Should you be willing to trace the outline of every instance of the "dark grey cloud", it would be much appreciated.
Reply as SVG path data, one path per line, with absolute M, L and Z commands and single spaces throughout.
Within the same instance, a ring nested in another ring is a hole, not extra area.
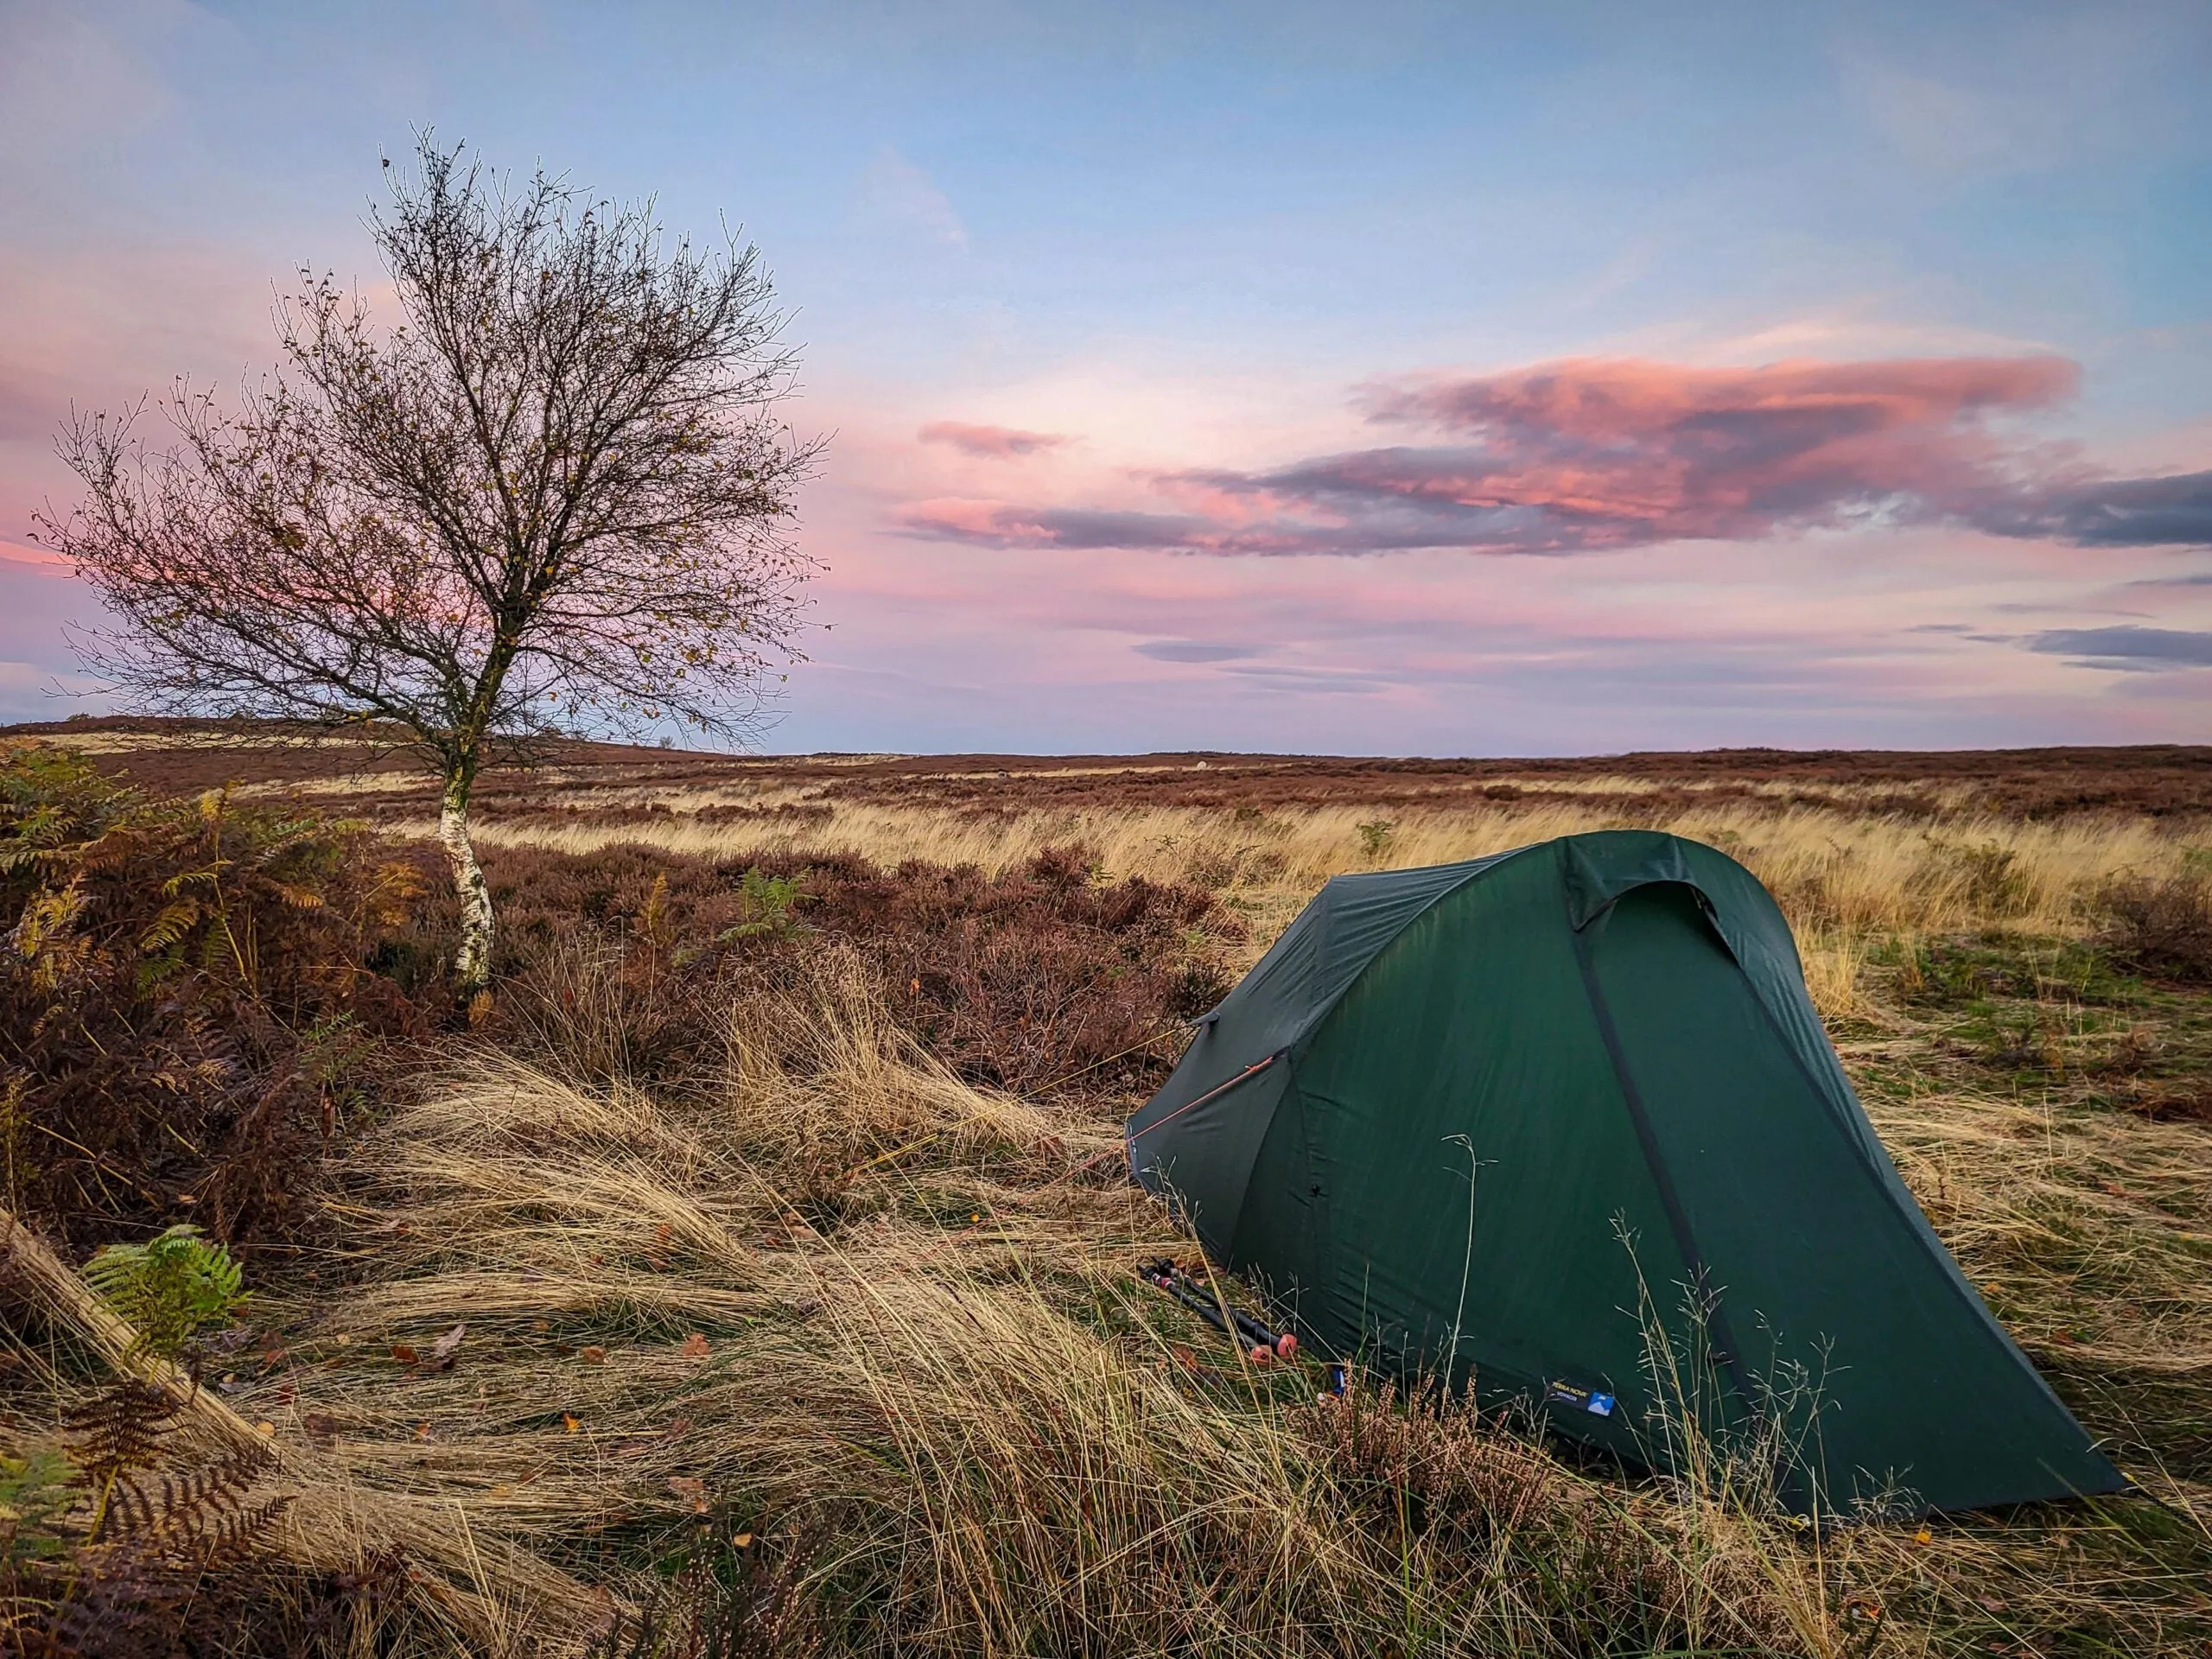
M 2175 589 L 2212 586 L 2212 571 L 2134 580 L 2120 585 L 2125 589 Z
M 1260 652 L 1257 647 L 1190 640 L 1157 640 L 1139 644 L 1132 648 L 1139 654 L 1159 661 L 1184 664 L 1206 664 L 1232 661 L 1256 657 Z
M 924 538 L 999 548 L 1048 547 L 1072 550 L 1186 550 L 1195 548 L 1205 528 L 1204 521 L 1186 515 L 1079 508 L 1029 508 L 1003 503 L 957 500 L 914 503 L 899 510 L 895 521 L 906 533 Z
M 2029 644 L 2031 651 L 2081 659 L 2085 664 L 2119 671 L 2151 671 L 2212 666 L 2212 632 L 2129 626 L 2092 628 L 2049 630 L 2034 636 Z
M 1980 527 L 2004 535 L 2061 541 L 2085 547 L 2212 546 L 2212 471 L 2145 478 L 2106 480 L 2034 491 L 2017 499 L 1993 501 L 1970 516 Z

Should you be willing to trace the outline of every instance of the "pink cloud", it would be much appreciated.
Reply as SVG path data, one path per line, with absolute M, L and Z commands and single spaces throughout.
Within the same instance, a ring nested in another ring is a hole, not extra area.
M 995 426 L 951 422 L 934 422 L 921 427 L 918 435 L 923 442 L 949 445 L 962 453 L 977 458 L 1000 460 L 1018 459 L 1066 444 L 1070 440 L 1065 435 Z
M 1265 471 L 1192 468 L 1148 480 L 1172 511 L 1077 505 L 917 503 L 898 516 L 909 533 L 995 547 L 1169 548 L 1227 554 L 1368 553 L 1418 549 L 1536 553 L 1582 552 L 1684 540 L 1754 540 L 1814 527 L 1955 522 L 1996 534 L 2106 546 L 2212 544 L 2212 473 L 2116 480 L 2090 474 L 2055 446 L 2030 442 L 2009 422 L 2044 412 L 2073 395 L 2080 371 L 2063 358 L 2024 356 L 1783 363 L 1759 368 L 1708 368 L 1629 359 L 1573 359 L 1489 376 L 1433 376 L 1368 386 L 1360 396 L 1370 423 L 1420 429 L 1430 441 L 1324 454 Z
M 70 575 L 75 568 L 65 558 L 46 548 L 0 539 L 0 562 L 53 573 L 57 575 Z
M 1632 360 L 1571 360 L 1497 376 L 1376 387 L 1369 393 L 1371 420 L 1428 428 L 1475 440 L 1473 449 L 1412 463 L 1395 451 L 1343 460 L 1340 476 L 1353 486 L 1441 499 L 1462 506 L 1535 509 L 1555 516 L 1584 544 L 1766 535 L 1786 523 L 1834 518 L 1908 498 L 1923 503 L 1953 500 L 1987 485 L 2005 454 L 1985 424 L 1986 416 L 2045 409 L 2076 390 L 2079 369 L 2059 358 L 2034 357 L 1781 364 L 1756 369 L 1700 368 Z

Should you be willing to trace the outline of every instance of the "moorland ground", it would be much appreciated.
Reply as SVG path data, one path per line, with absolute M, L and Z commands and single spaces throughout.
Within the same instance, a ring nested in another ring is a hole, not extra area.
M 367 741 L 118 720 L 19 732 L 8 834 L 45 861 L 16 861 L 11 1113 L 35 1173 L 10 1198 L 59 1249 L 17 1248 L 8 1405 L 18 1469 L 112 1365 L 145 1366 L 67 1269 L 95 1245 L 193 1215 L 234 1237 L 256 1300 L 193 1357 L 206 1379 L 161 1454 L 182 1469 L 232 1443 L 269 1448 L 254 1487 L 287 1499 L 251 1557 L 200 1583 L 320 1643 L 702 1651 L 711 1626 L 762 1652 L 2196 1652 L 2212 1633 L 2212 751 L 2175 747 L 1922 755 L 1751 752 L 1534 761 L 1368 761 L 1243 756 L 741 758 L 569 744 L 480 785 L 479 842 L 502 911 L 501 995 L 472 1031 L 441 1006 L 429 786 Z M 1261 1373 L 1133 1279 L 1136 1260 L 1191 1247 L 1119 1174 L 1117 1122 L 1173 1063 L 1180 1022 L 1204 1010 L 1331 874 L 1467 857 L 1580 829 L 1664 826 L 1731 851 L 1773 889 L 1797 931 L 1813 994 L 1872 1118 L 1929 1217 L 2008 1329 L 2139 1487 L 2124 1499 L 1802 1532 L 1760 1504 L 1755 1472 L 1719 1465 L 1669 1485 L 1577 1465 L 1514 1426 L 1367 1388 L 1325 1406 L 1300 1367 Z M 54 1049 L 67 979 L 98 945 L 135 963 L 116 1029 L 166 1033 L 134 1077 L 175 1076 L 175 1108 L 123 1135 L 113 1055 Z M 53 1576 L 24 1567 L 14 1586 L 22 1628 L 54 1617 Z M 186 1052 L 173 1004 L 231 982 Z M 197 1096 L 188 1061 L 255 1080 Z M 235 898 L 175 909 L 217 868 Z

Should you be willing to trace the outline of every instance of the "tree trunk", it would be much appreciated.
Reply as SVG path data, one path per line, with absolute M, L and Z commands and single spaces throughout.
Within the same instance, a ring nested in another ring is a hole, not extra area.
M 457 988 L 464 1001 L 489 988 L 494 920 L 488 887 L 469 839 L 467 817 L 474 766 L 463 765 L 448 772 L 444 786 L 438 833 L 448 859 L 460 907 L 460 937 L 454 961 Z

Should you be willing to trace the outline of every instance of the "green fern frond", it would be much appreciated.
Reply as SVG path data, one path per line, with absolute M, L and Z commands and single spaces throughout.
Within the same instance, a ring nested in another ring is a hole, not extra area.
M 206 1240 L 191 1224 L 180 1224 L 143 1245 L 107 1245 L 83 1269 L 86 1280 L 118 1313 L 137 1328 L 137 1349 L 173 1360 L 200 1329 L 232 1321 L 249 1299 L 242 1287 L 242 1269 L 220 1243 Z
M 184 899 L 165 906 L 141 937 L 137 944 L 142 954 L 152 956 L 172 948 L 200 919 L 204 911 L 196 899 Z

